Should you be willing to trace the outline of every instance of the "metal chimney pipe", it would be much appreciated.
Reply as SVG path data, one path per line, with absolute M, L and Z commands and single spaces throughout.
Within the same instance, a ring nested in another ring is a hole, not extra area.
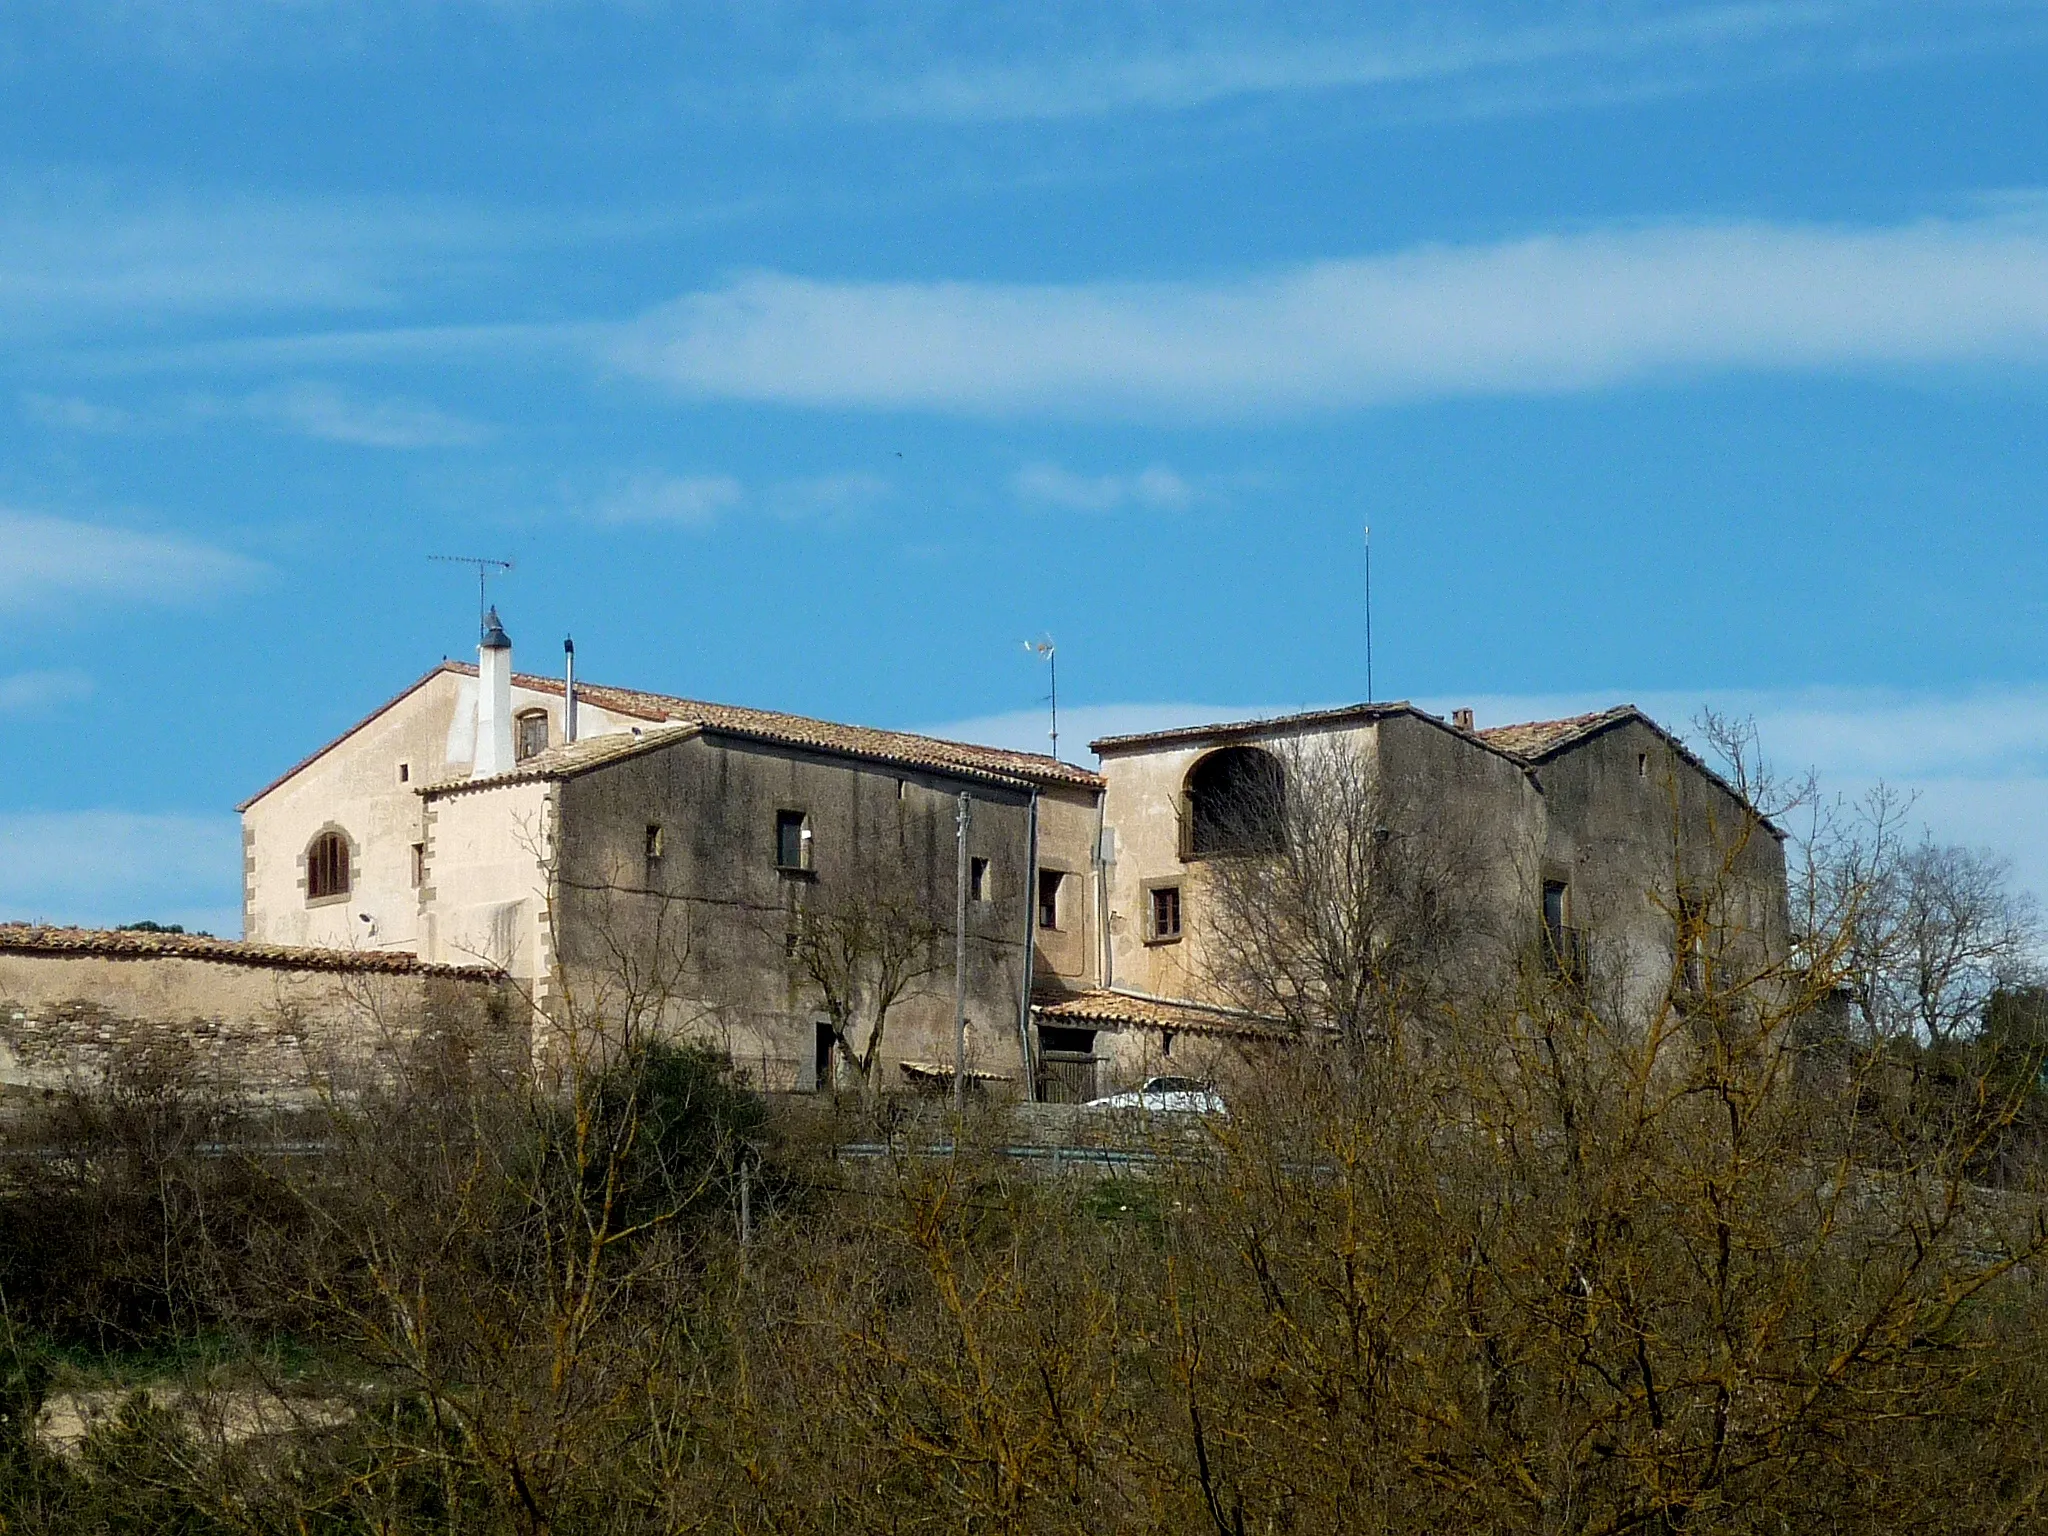
M 577 699 L 575 679 L 575 657 L 573 637 L 565 637 L 564 645 L 565 661 L 565 693 L 564 732 L 565 740 L 572 743 L 577 740 Z

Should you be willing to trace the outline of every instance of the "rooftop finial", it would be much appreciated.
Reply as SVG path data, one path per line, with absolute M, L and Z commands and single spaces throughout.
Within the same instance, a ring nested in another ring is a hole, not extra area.
M 508 650 L 512 647 L 509 638 L 503 628 L 495 607 L 493 605 L 483 617 L 480 645 L 482 649 L 499 650 Z

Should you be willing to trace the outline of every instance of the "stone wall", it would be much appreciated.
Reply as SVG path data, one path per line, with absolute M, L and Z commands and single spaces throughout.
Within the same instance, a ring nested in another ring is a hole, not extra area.
M 391 1071 L 423 1047 L 483 1052 L 507 1061 L 523 1060 L 527 1042 L 524 1002 L 499 975 L 481 968 L 422 965 L 409 956 L 287 949 L 191 936 L 118 933 L 71 929 L 0 927 L 0 1104 L 36 1099 L 73 1088 L 91 1090 L 126 1072 L 174 1073 L 188 1087 L 261 1103 L 298 1104 Z

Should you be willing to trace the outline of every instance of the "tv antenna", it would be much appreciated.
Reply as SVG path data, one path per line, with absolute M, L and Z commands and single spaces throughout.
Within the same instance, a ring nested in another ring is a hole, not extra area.
M 488 575 L 508 573 L 514 569 L 513 561 L 486 557 L 470 557 L 439 555 L 429 555 L 428 559 L 433 562 L 462 564 L 476 567 L 479 585 L 479 630 L 481 634 L 487 609 L 486 586 Z
M 1371 597 L 1371 561 L 1370 528 L 1368 523 L 1364 528 L 1364 578 L 1365 626 L 1366 702 L 1371 704 L 1375 698 L 1373 672 Z
M 1025 642 L 1025 649 L 1044 658 L 1049 666 L 1050 680 L 1050 730 L 1051 756 L 1058 761 L 1056 648 L 1051 635 L 1042 635 L 1038 640 Z

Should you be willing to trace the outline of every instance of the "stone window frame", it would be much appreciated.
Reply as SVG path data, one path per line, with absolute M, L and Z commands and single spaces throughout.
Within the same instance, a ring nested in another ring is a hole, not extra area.
M 815 877 L 815 836 L 812 817 L 807 808 L 785 805 L 777 808 L 773 851 L 774 867 L 779 875 L 802 878 Z M 783 835 L 786 828 L 794 828 L 796 832 L 798 856 L 796 863 L 784 862 Z
M 1144 929 L 1143 942 L 1148 946 L 1174 945 L 1183 941 L 1186 924 L 1186 882 L 1180 875 L 1146 880 L 1141 883 L 1142 905 L 1141 912 Z M 1175 890 L 1178 925 L 1172 934 L 1162 934 L 1157 930 L 1155 896 L 1156 891 Z
M 513 717 L 515 762 L 524 762 L 546 750 L 552 742 L 552 728 L 547 709 L 540 707 L 530 707 L 516 712 Z M 540 743 L 529 750 L 528 735 L 529 729 L 537 720 L 540 727 Z
M 297 886 L 302 895 L 308 909 L 347 904 L 352 899 L 361 864 L 360 845 L 344 826 L 330 821 L 319 826 L 305 842 L 297 859 Z M 311 894 L 311 857 L 314 846 L 331 834 L 340 838 L 347 854 L 348 864 L 348 877 L 344 888 L 338 892 L 316 897 Z

